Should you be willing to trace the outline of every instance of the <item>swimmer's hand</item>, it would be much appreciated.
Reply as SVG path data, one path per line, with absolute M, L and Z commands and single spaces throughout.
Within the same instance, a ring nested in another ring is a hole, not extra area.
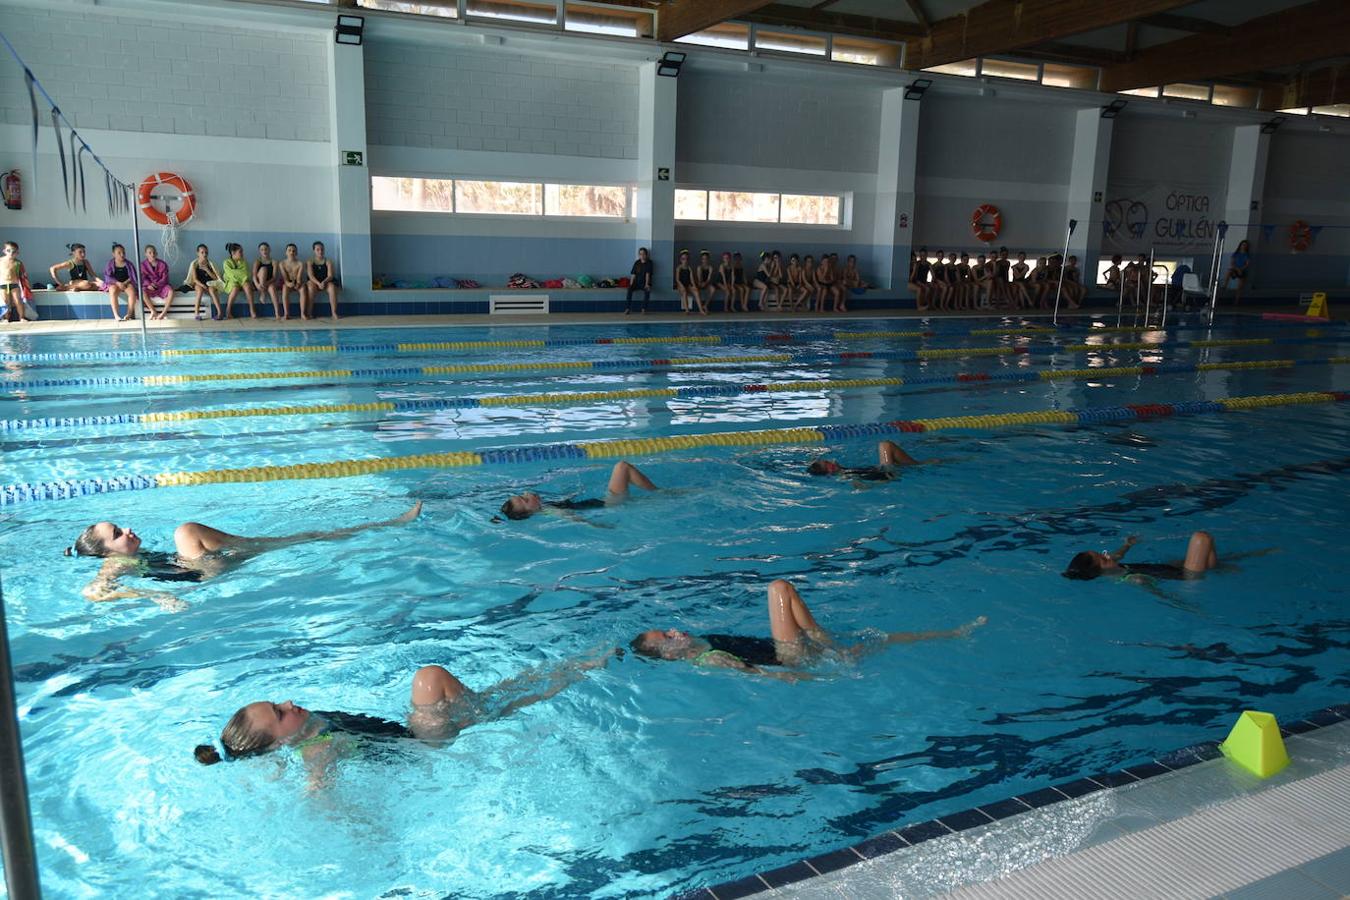
M 162 609 L 168 612 L 180 612 L 188 609 L 188 604 L 172 594 L 165 592 L 155 592 L 146 592 L 146 597 L 156 603 Z
M 970 622 L 955 629 L 956 636 L 961 637 L 967 637 L 977 628 L 984 626 L 988 621 L 987 616 L 981 616 Z

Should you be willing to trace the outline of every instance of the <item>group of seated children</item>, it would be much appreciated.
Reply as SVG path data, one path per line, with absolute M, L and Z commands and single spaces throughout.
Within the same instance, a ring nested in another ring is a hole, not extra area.
M 337 319 L 338 280 L 335 262 L 325 256 L 324 243 L 317 241 L 312 244 L 313 256 L 308 260 L 299 259 L 297 244 L 286 244 L 284 259 L 275 260 L 266 241 L 258 245 L 258 256 L 250 265 L 240 244 L 226 244 L 227 257 L 219 268 L 209 257 L 209 247 L 200 243 L 179 291 L 195 291 L 194 314 L 197 320 L 203 319 L 201 304 L 204 293 L 211 299 L 213 319 L 232 319 L 234 301 L 241 292 L 247 301 L 250 317 L 257 318 L 253 294 L 270 299 L 276 319 L 290 319 L 289 297 L 293 291 L 299 300 L 300 319 L 314 319 L 313 307 L 315 296 L 327 295 L 332 319 Z M 174 292 L 167 263 L 159 257 L 156 246 L 147 245 L 138 272 L 121 243 L 112 244 L 112 256 L 103 269 L 102 278 L 96 275 L 83 244 L 69 244 L 70 258 L 49 268 L 54 290 L 106 291 L 116 321 L 134 320 L 138 299 L 151 319 L 163 319 L 167 317 Z M 126 314 L 122 315 L 120 298 L 126 296 Z M 163 300 L 163 307 L 156 306 L 155 300 Z M 225 298 L 222 310 L 221 293 Z
M 1015 263 L 1010 261 L 1008 248 L 1002 246 L 996 254 L 980 254 L 973 264 L 967 252 L 947 254 L 940 250 L 931 258 L 925 246 L 911 254 L 909 288 L 915 293 L 918 310 L 971 310 L 975 308 L 1000 308 L 1012 310 L 1050 307 L 1058 290 L 1062 272 L 1062 296 L 1070 308 L 1078 308 L 1088 291 L 1082 281 L 1076 256 L 1069 256 L 1066 264 L 1059 253 L 1037 259 L 1035 267 L 1028 265 L 1025 252 L 1018 252 Z
M 719 266 L 714 266 L 711 251 L 700 250 L 698 264 L 692 264 L 690 251 L 681 249 L 674 273 L 674 286 L 685 314 L 707 315 L 720 292 L 723 312 L 749 312 L 751 290 L 757 290 L 756 307 L 757 311 L 826 311 L 827 300 L 832 312 L 847 312 L 848 293 L 862 293 L 868 286 L 861 277 L 855 255 L 849 255 L 844 265 L 840 266 L 838 253 L 822 253 L 819 262 L 811 255 L 790 254 L 785 263 L 781 251 L 763 251 L 754 275 L 747 278 L 741 252 L 722 252 Z M 630 306 L 634 290 L 644 291 L 644 314 L 652 283 L 650 258 L 646 248 L 642 248 L 633 269 L 634 278 L 628 296 Z

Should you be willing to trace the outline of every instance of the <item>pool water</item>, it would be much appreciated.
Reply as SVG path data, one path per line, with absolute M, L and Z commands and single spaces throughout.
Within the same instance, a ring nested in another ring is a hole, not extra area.
M 820 452 L 857 466 L 875 461 L 875 437 L 812 446 L 714 447 L 632 458 L 663 491 L 584 515 L 599 527 L 555 517 L 493 524 L 501 500 L 524 488 L 552 497 L 601 495 L 611 461 L 569 460 L 320 479 L 176 487 L 9 505 L 0 510 L 0 552 L 42 878 L 51 896 L 161 895 L 654 897 L 731 879 L 853 843 L 870 834 L 1221 736 L 1241 708 L 1290 715 L 1344 701 L 1350 684 L 1346 487 L 1350 474 L 1345 403 L 1074 427 L 1047 425 L 903 435 L 912 455 L 942 461 L 866 487 L 804 473 Z M 1026 339 L 950 332 L 925 340 L 836 341 L 831 322 L 794 324 L 791 344 L 760 323 L 435 329 L 174 336 L 0 336 L 2 354 L 429 341 L 718 336 L 719 344 L 573 345 L 400 353 L 266 353 L 7 362 L 3 420 L 314 404 L 1156 364 L 1344 356 L 1350 339 L 1296 343 L 1307 331 L 1234 322 L 1168 339 L 1272 337 L 1276 345 L 1112 350 L 1135 335 L 1098 335 L 1099 351 L 925 361 L 800 359 L 800 355 L 903 348 L 1012 346 Z M 1350 366 L 1317 365 L 1084 380 L 917 385 L 394 412 L 34 428 L 2 432 L 4 484 L 369 458 L 522 445 L 1350 389 Z M 318 784 L 289 753 L 203 769 L 191 757 L 243 703 L 262 698 L 403 719 L 412 671 L 435 661 L 476 689 L 531 669 L 547 672 L 656 627 L 766 635 L 765 585 L 781 576 L 796 584 L 820 621 L 842 638 L 865 640 L 880 631 L 945 629 L 987 615 L 971 639 L 902 645 L 852 664 L 826 663 L 802 684 L 628 658 L 592 672 L 552 699 L 464 732 L 455 743 L 346 759 Z M 217 579 L 175 587 L 188 608 L 173 615 L 141 600 L 91 604 L 79 594 L 98 567 L 60 554 L 86 524 L 105 519 L 136 528 L 149 548 L 170 549 L 173 526 L 191 519 L 247 535 L 325 529 L 398 515 L 417 497 L 426 504 L 415 524 L 262 555 Z M 444 364 L 742 356 L 791 352 L 797 361 L 720 366 L 483 372 L 429 377 L 229 380 L 158 386 L 11 387 L 44 379 L 387 368 Z M 1058 576 L 1076 550 L 1110 548 L 1137 532 L 1136 561 L 1176 560 L 1195 528 L 1213 533 L 1221 555 L 1253 554 L 1199 581 L 1164 583 L 1160 594 L 1105 578 L 1082 584 Z M 914 327 L 850 320 L 850 330 Z

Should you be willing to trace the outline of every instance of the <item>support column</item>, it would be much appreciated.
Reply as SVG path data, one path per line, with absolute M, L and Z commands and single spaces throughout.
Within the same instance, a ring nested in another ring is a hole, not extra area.
M 1235 248 L 1238 242 L 1245 239 L 1257 244 L 1262 218 L 1260 204 L 1264 191 L 1270 135 L 1261 133 L 1259 125 L 1235 127 L 1223 221 L 1231 224 L 1224 243 L 1227 248 Z
M 874 253 L 873 268 L 877 282 L 897 294 L 906 292 L 913 232 L 918 133 L 921 100 L 904 100 L 905 87 L 883 91 L 880 126 L 873 240 Z
M 1075 219 L 1079 223 L 1069 243 L 1069 254 L 1079 256 L 1079 268 L 1085 284 L 1090 287 L 1094 284 L 1103 239 L 1104 199 L 1108 174 L 1114 119 L 1102 118 L 1100 109 L 1094 108 L 1078 110 L 1077 114 L 1065 220 L 1059 227 L 1066 228 L 1068 219 Z
M 675 181 L 677 78 L 657 76 L 657 62 L 648 62 L 639 67 L 638 168 L 634 216 L 636 246 L 648 246 L 655 265 L 654 294 L 661 284 L 670 284 L 674 263 L 674 201 Z
M 328 249 L 338 260 L 343 298 L 348 301 L 370 301 L 372 293 L 371 211 L 365 112 L 365 92 L 363 47 L 330 43 L 328 84 L 335 208 L 336 247 Z M 360 153 L 361 164 L 347 165 L 348 152 Z M 308 254 L 308 248 L 301 248 L 302 256 Z

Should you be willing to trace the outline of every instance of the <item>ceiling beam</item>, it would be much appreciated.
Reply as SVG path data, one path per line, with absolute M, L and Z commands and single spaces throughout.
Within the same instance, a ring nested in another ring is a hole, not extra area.
M 1138 19 L 1139 24 L 1155 27 L 1198 34 L 1214 34 L 1227 35 L 1231 33 L 1231 28 L 1222 24 L 1195 17 L 1165 13 L 1160 13 Z
M 1250 20 L 1232 29 L 1230 36 L 1199 34 L 1142 50 L 1131 60 L 1103 70 L 1100 90 L 1110 92 L 1182 81 L 1198 81 L 1262 69 L 1296 65 L 1343 55 L 1350 44 L 1350 4 L 1342 0 L 1317 0 L 1309 3 Z
M 922 41 L 913 43 L 907 49 L 906 68 L 919 69 L 965 60 L 972 57 L 1009 52 L 1067 36 L 1122 23 L 1140 16 L 1163 12 L 1185 5 L 1185 0 L 1134 0 L 1128 3 L 1097 0 L 988 0 L 961 14 L 935 22 L 930 33 Z
M 729 19 L 741 17 L 770 4 L 770 0 L 673 0 L 659 7 L 656 39 L 667 42 L 704 29 Z
M 1313 106 L 1326 106 L 1350 103 L 1350 63 L 1301 73 L 1285 84 L 1277 109 L 1297 108 Z
M 837 34 L 874 38 L 893 41 L 907 41 L 923 36 L 924 32 L 920 25 L 905 21 L 823 11 L 815 12 L 808 8 L 791 6 L 783 4 L 770 4 L 752 13 L 737 16 L 740 20 L 764 25 L 799 28 Z
M 930 32 L 932 26 L 924 9 L 920 0 L 907 0 L 907 4 L 910 10 L 920 27 L 926 32 Z
M 1010 55 L 1019 58 L 1094 66 L 1102 66 L 1113 65 L 1124 61 L 1128 58 L 1126 54 L 1118 51 L 1057 42 L 1047 42 L 1031 48 L 1017 50 Z

